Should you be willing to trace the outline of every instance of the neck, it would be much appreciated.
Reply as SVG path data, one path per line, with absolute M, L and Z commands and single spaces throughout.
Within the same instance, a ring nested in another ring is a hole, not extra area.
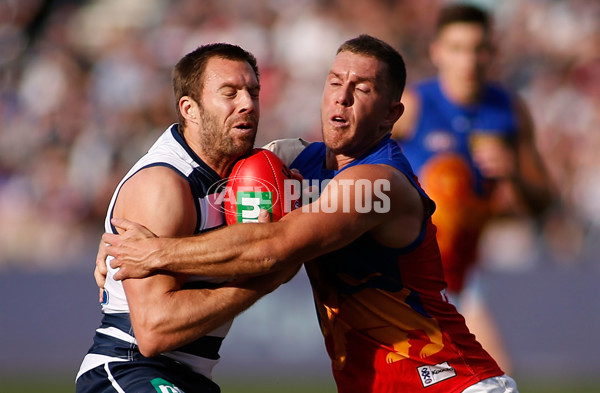
M 332 170 L 339 170 L 341 169 L 355 160 L 354 157 L 347 156 L 343 154 L 336 154 L 328 148 L 326 150 L 326 168 Z
M 190 132 L 190 130 L 186 130 L 182 135 L 188 145 L 205 164 L 206 164 L 216 173 L 222 178 L 224 178 L 228 176 L 234 164 L 239 157 L 232 157 L 226 156 L 209 146 L 205 148 L 204 144 L 197 138 L 192 137 L 198 133 Z
M 205 163 L 212 169 L 222 178 L 226 178 L 230 173 L 233 166 L 239 157 L 233 157 L 217 156 L 208 152 L 201 150 L 193 149 L 202 160 Z
M 450 101 L 460 105 L 471 105 L 477 103 L 480 99 L 483 83 L 480 81 L 470 80 L 472 81 L 466 81 L 447 78 L 440 78 L 440 85 L 444 94 Z
M 355 152 L 350 153 L 336 152 L 332 151 L 328 146 L 326 149 L 326 168 L 332 170 L 340 170 L 354 161 L 365 154 L 379 144 L 389 133 L 385 133 L 380 137 L 375 140 L 370 144 L 366 147 Z

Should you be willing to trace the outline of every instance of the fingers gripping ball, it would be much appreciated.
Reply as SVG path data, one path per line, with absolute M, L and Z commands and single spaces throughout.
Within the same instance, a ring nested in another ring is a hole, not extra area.
M 264 209 L 269 212 L 271 221 L 277 221 L 296 206 L 297 202 L 294 198 L 296 189 L 300 184 L 296 185 L 288 168 L 278 156 L 268 150 L 260 148 L 256 148 L 236 162 L 228 179 L 226 187 L 226 194 L 224 200 L 224 208 L 227 224 L 231 225 L 238 222 L 258 222 L 259 212 Z

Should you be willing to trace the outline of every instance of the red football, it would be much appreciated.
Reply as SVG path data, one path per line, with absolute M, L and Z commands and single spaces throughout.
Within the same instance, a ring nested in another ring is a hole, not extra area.
M 260 148 L 256 148 L 236 162 L 227 181 L 224 203 L 224 208 L 227 224 L 231 225 L 238 222 L 258 222 L 258 216 L 261 209 L 269 210 L 271 217 L 271 221 L 276 221 L 295 207 L 295 202 L 292 198 L 293 183 L 285 181 L 292 179 L 290 171 L 280 158 L 271 151 Z

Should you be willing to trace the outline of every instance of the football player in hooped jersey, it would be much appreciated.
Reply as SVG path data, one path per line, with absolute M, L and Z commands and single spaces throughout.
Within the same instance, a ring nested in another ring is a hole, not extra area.
M 469 332 L 462 317 L 444 296 L 445 285 L 434 226 L 430 218 L 436 207 L 419 185 L 399 147 L 390 137 L 392 127 L 403 111 L 401 98 L 406 76 L 402 56 L 389 45 L 373 37 L 362 35 L 341 44 L 324 86 L 321 114 L 323 142 L 291 147 L 302 151 L 290 162 L 307 179 L 323 184 L 329 180 L 316 200 L 291 212 L 276 223 L 233 225 L 191 238 L 156 238 L 139 224 L 116 219 L 112 223 L 126 232 L 122 235 L 105 234 L 102 239 L 111 246 L 100 248 L 98 270 L 104 269 L 104 252 L 114 256 L 111 268 L 120 268 L 117 278 L 146 276 L 157 269 L 219 277 L 250 276 L 279 271 L 304 262 L 311 281 L 321 327 L 339 392 L 517 392 L 514 381 L 505 374 Z M 377 194 L 375 183 L 386 184 L 385 195 Z M 294 141 L 279 141 L 275 150 L 289 151 L 284 145 Z M 365 203 L 368 199 L 374 203 L 371 209 Z
M 534 213 L 542 212 L 551 202 L 551 193 L 547 174 L 535 146 L 531 120 L 523 102 L 498 84 L 487 81 L 487 73 L 493 58 L 493 49 L 490 16 L 478 8 L 463 4 L 450 4 L 439 12 L 435 38 L 430 47 L 431 58 L 438 71 L 437 77 L 421 81 L 408 88 L 403 98 L 406 110 L 393 129 L 392 137 L 398 139 L 404 152 L 429 196 L 436 201 L 437 209 L 432 219 L 438 229 L 438 238 L 449 294 L 465 317 L 469 326 L 483 345 L 505 369 L 510 369 L 510 362 L 478 291 L 477 280 L 468 279 L 477 258 L 478 241 L 484 227 L 495 211 L 499 213 L 518 206 L 527 208 Z
M 256 60 L 251 54 L 236 46 L 225 44 L 214 44 L 201 47 L 183 57 L 174 69 L 173 80 L 179 120 L 162 134 L 146 155 L 138 161 L 117 187 L 109 207 L 105 231 L 115 233 L 119 230 L 110 224 L 110 219 L 116 217 L 127 218 L 141 223 L 160 236 L 189 236 L 224 225 L 224 217 L 220 208 L 213 206 L 219 189 L 214 186 L 226 177 L 237 159 L 253 148 L 259 117 L 258 95 L 260 87 Z M 219 348 L 235 315 L 275 288 L 293 273 L 283 271 L 267 276 L 233 281 L 174 273 L 160 273 L 141 279 L 117 281 L 113 276 L 115 270 L 109 269 L 104 288 L 102 325 L 96 330 L 93 344 L 82 362 L 76 381 L 77 392 L 218 392 L 219 388 L 211 379 L 211 371 L 219 358 Z

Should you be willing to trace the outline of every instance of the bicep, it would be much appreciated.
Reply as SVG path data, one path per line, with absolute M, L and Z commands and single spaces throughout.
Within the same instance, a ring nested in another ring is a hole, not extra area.
M 364 234 L 383 224 L 389 217 L 385 211 L 387 202 L 390 210 L 393 203 L 392 196 L 384 189 L 381 194 L 376 191 L 377 184 L 384 183 L 388 180 L 383 174 L 387 175 L 388 170 L 375 165 L 362 165 L 347 170 L 341 173 L 329 182 L 317 200 L 293 211 L 282 219 L 285 242 L 279 246 L 288 248 L 287 255 L 305 261 L 335 250 L 345 246 Z
M 161 166 L 156 166 L 143 169 L 126 181 L 119 192 L 112 217 L 124 218 L 143 225 L 160 237 L 171 237 L 189 235 L 193 234 L 196 223 L 196 216 L 195 205 L 189 184 L 184 178 L 172 169 Z
M 159 236 L 177 236 L 192 235 L 196 224 L 195 206 L 189 185 L 185 179 L 171 169 L 164 167 L 151 167 L 140 171 L 124 184 L 115 203 L 114 216 L 128 219 L 143 225 Z M 146 278 L 125 280 L 123 283 L 129 304 L 133 313 L 140 309 L 139 306 L 151 299 L 155 301 L 159 297 L 181 287 L 183 280 L 182 276 L 163 274 L 157 274 Z

